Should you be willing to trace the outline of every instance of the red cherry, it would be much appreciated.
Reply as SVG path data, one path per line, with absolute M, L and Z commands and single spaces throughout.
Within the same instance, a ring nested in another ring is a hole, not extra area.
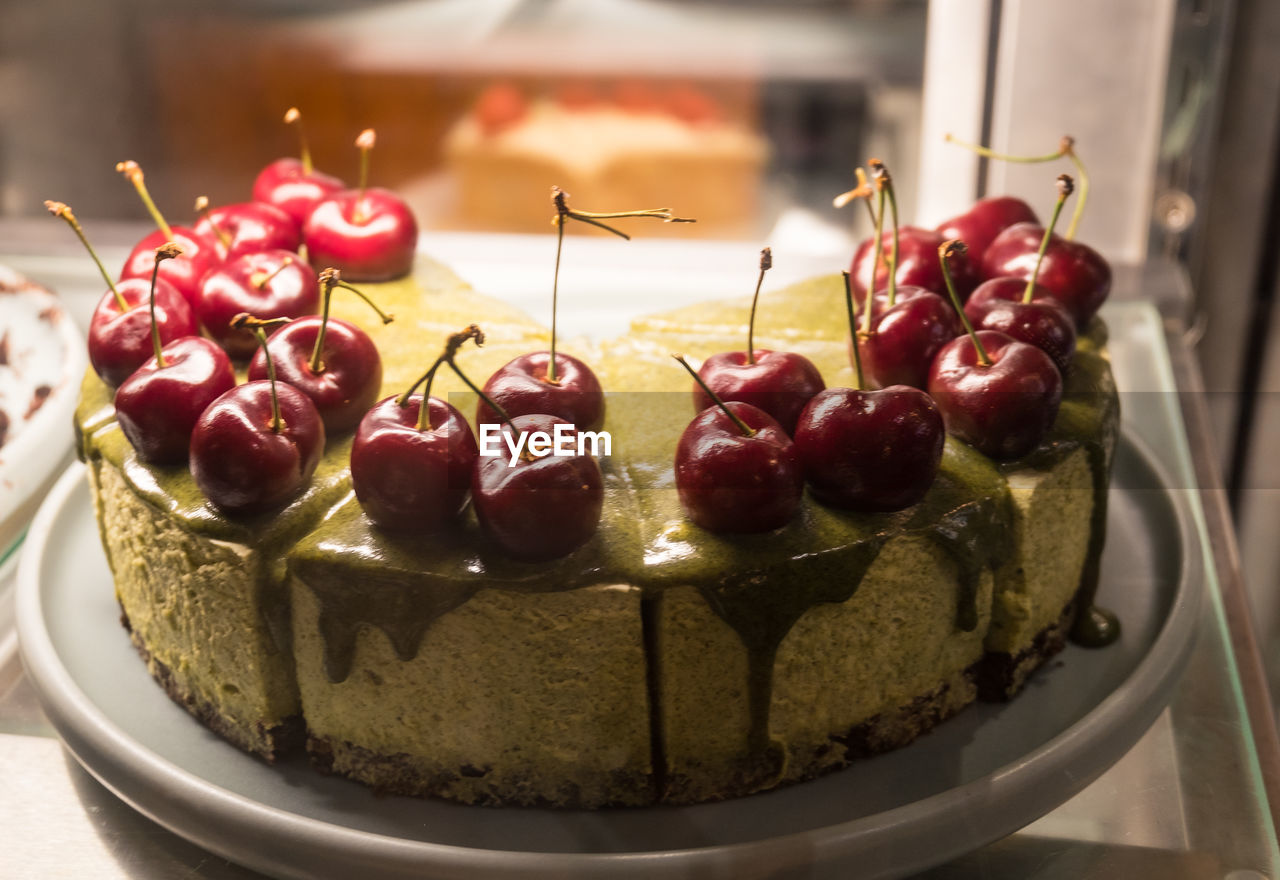
M 928 390 L 942 413 L 948 431 L 989 457 L 1003 460 L 1021 458 L 1038 445 L 1054 422 L 1062 395 L 1062 378 L 1050 357 L 1040 349 L 994 331 L 986 330 L 975 333 L 990 359 L 990 365 L 984 365 L 972 340 L 966 336 L 958 337 L 941 350 L 931 369 Z
M 271 205 L 283 211 L 301 228 L 309 214 L 320 201 L 346 189 L 346 183 L 339 178 L 313 170 L 307 170 L 297 158 L 282 158 L 272 162 L 261 171 L 255 180 L 252 191 L 253 200 Z
M 936 229 L 943 239 L 957 239 L 965 241 L 972 262 L 980 267 L 985 251 L 998 234 L 1006 228 L 1020 222 L 1039 223 L 1038 219 L 1030 206 L 1022 200 L 1012 196 L 996 196 L 979 199 L 965 212 L 938 225 Z
M 794 429 L 799 415 L 811 398 L 826 387 L 823 378 L 811 361 L 799 354 L 756 349 L 754 363 L 748 363 L 746 351 L 718 353 L 707 358 L 698 372 L 705 384 L 723 400 L 748 403 L 764 411 L 776 420 L 789 435 Z M 714 404 L 713 398 L 696 383 L 692 393 L 696 412 L 701 412 Z
M 321 357 L 321 370 L 313 370 L 311 364 L 315 343 L 323 321 L 319 316 L 309 316 L 291 322 L 271 335 L 267 345 L 279 380 L 301 390 L 311 399 L 324 422 L 327 434 L 334 435 L 354 429 L 376 400 L 381 387 L 382 363 L 376 346 L 366 332 L 345 321 L 329 317 Z M 253 355 L 247 375 L 251 379 L 265 379 L 268 375 L 265 354 L 260 350 Z
M 129 307 L 122 312 L 113 291 L 108 290 L 99 301 L 91 318 L 87 339 L 89 358 L 95 372 L 109 385 L 118 386 L 155 354 L 150 330 L 150 281 L 136 278 L 120 282 L 115 286 Z M 197 333 L 197 323 L 185 298 L 171 285 L 161 279 L 156 280 L 156 317 L 162 345 Z
M 1049 355 L 1064 377 L 1074 354 L 1077 335 L 1073 318 L 1048 290 L 1038 284 L 1034 284 L 1032 301 L 1023 303 L 1026 280 L 1006 277 L 986 281 L 975 290 L 964 306 L 965 314 L 976 329 L 995 330 L 1042 349 Z
M 493 136 L 514 125 L 526 116 L 528 109 L 528 102 L 523 93 L 510 83 L 495 83 L 484 90 L 477 100 L 472 113 L 485 136 Z
M 120 280 L 136 278 L 149 280 L 155 265 L 155 249 L 169 241 L 177 243 L 183 250 L 178 258 L 162 261 L 158 276 L 173 286 L 187 301 L 193 309 L 199 309 L 200 283 L 206 274 L 221 263 L 218 244 L 193 230 L 182 227 L 171 227 L 172 234 L 167 237 L 161 229 L 149 234 L 136 244 L 126 260 L 119 276 Z
M 828 389 L 815 396 L 802 413 L 794 434 L 794 442 L 812 493 L 820 502 L 834 507 L 873 512 L 901 510 L 921 500 L 934 482 L 941 459 L 945 436 L 943 418 L 934 401 L 924 391 L 896 384 L 877 392 L 844 388 Z
M 527 449 L 538 432 L 553 439 L 556 426 L 568 424 L 564 420 L 543 414 L 518 416 L 512 419 L 516 432 L 504 421 L 500 426 L 501 444 L 497 454 L 481 454 L 473 471 L 471 487 L 474 508 L 483 533 L 510 556 L 525 561 L 544 561 L 564 556 L 584 545 L 597 531 L 603 503 L 603 480 L 597 460 L 588 454 L 525 456 L 510 458 L 507 443 L 524 434 Z M 579 432 L 570 425 L 566 435 L 574 439 Z
M 1104 258 L 1087 245 L 1055 236 L 1051 237 L 1040 266 L 1037 283 L 1047 289 L 1072 314 L 1078 328 L 1083 328 L 1098 310 L 1109 295 L 1111 280 L 1111 268 Z M 1026 280 L 1035 270 L 1037 256 L 1045 230 L 1036 224 L 1019 223 L 1002 231 L 988 248 L 984 256 L 982 266 L 986 278 L 1009 276 Z
M 938 263 L 937 250 L 944 240 L 937 232 L 906 225 L 899 230 L 899 252 L 896 281 L 899 286 L 917 286 L 936 293 L 945 292 L 945 286 Z M 855 254 L 850 272 L 855 296 L 855 303 L 860 307 L 870 281 L 874 240 L 870 238 L 861 243 Z M 952 277 L 963 300 L 980 282 L 975 266 L 966 256 L 957 256 L 952 263 Z M 886 287 L 888 279 L 887 259 L 893 243 L 891 230 L 882 234 L 882 258 L 875 275 L 876 290 Z
M 294 318 L 315 312 L 319 306 L 320 295 L 316 272 L 296 254 L 282 250 L 242 254 L 207 275 L 201 287 L 199 315 L 206 332 L 235 358 L 244 358 L 252 354 L 257 345 L 251 332 L 234 329 L 230 323 L 237 314 L 247 312 L 263 318 Z
M 680 501 L 693 523 L 716 533 L 755 533 L 771 531 L 792 521 L 803 493 L 804 477 L 797 449 L 781 425 L 768 414 L 749 404 L 734 401 L 723 404 L 754 433 L 748 437 L 720 406 L 709 407 L 694 418 L 681 435 L 675 457 L 675 478 Z
M 881 291 L 874 295 L 871 329 L 870 334 L 858 334 L 858 344 L 866 377 L 873 386 L 882 388 L 894 385 L 905 385 L 922 389 L 927 386 L 929 369 L 938 351 L 964 330 L 952 306 L 937 293 L 914 286 L 901 286 L 897 288 L 895 306 L 887 306 L 887 291 Z
M 233 204 L 209 209 L 195 224 L 195 232 L 220 245 L 224 259 L 230 259 L 246 253 L 274 250 L 297 251 L 301 245 L 301 233 L 299 225 L 283 210 L 266 202 L 254 201 Z M 224 248 L 221 236 L 226 236 L 231 243 Z
M 119 386 L 113 401 L 121 429 L 143 461 L 159 464 L 175 464 L 187 461 L 192 432 L 198 419 L 211 402 L 237 385 L 234 372 L 226 353 L 210 340 L 194 336 L 186 336 L 168 343 L 162 348 L 163 366 L 153 356 Z
M 561 353 L 556 354 L 557 381 L 553 384 L 547 380 L 550 352 L 531 353 L 517 357 L 491 375 L 482 390 L 510 416 L 541 414 L 556 416 L 580 430 L 595 430 L 604 422 L 605 398 L 598 379 L 588 366 L 577 358 Z M 497 424 L 501 417 L 481 399 L 477 407 L 476 421 L 478 425 Z
M 319 201 L 304 223 L 304 238 L 309 256 L 316 264 L 338 268 L 346 279 L 353 281 L 385 281 L 405 276 L 411 271 L 418 233 L 416 219 L 407 204 L 392 192 L 378 187 L 364 190 L 346 190 Z
M 370 520 L 386 531 L 424 533 L 438 530 L 452 523 L 467 504 L 472 474 L 478 458 L 478 448 L 467 420 L 455 407 L 435 397 L 428 398 L 429 425 L 423 430 L 418 427 L 422 395 L 411 395 L 402 407 L 395 396 L 384 399 L 366 413 L 360 422 L 351 449 L 351 479 L 356 496 Z
M 275 383 L 282 425 L 278 431 L 273 428 L 272 383 L 268 381 L 254 381 L 236 387 L 217 398 L 204 410 L 193 430 L 190 447 L 190 470 L 197 485 L 215 507 L 232 514 L 251 514 L 276 508 L 298 495 L 307 485 L 321 457 L 325 442 L 324 425 L 309 397 L 284 383 Z

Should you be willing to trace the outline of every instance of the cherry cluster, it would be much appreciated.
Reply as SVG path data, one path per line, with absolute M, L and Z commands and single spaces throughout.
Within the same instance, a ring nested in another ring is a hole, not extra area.
M 557 350 L 556 323 L 559 266 L 565 227 L 570 220 L 595 226 L 627 239 L 610 221 L 643 216 L 668 222 L 690 222 L 664 209 L 602 213 L 571 209 L 564 191 L 552 188 L 558 244 L 553 278 L 550 350 L 521 354 L 494 372 L 481 389 L 455 363 L 457 352 L 469 340 L 482 345 L 485 336 L 475 324 L 449 337 L 444 350 L 421 377 L 402 394 L 384 399 L 362 418 L 354 440 L 351 459 L 352 486 L 369 519 L 385 531 L 418 533 L 439 531 L 455 524 L 470 498 L 480 528 L 490 541 L 514 559 L 541 562 L 566 555 L 582 546 L 596 533 L 603 505 L 603 476 L 596 458 L 575 442 L 580 434 L 602 426 L 605 412 L 604 392 L 594 372 L 582 361 Z M 448 365 L 478 397 L 476 424 L 499 426 L 503 445 L 512 455 L 482 456 L 467 418 L 448 402 L 430 395 L 431 384 L 442 366 Z M 533 437 L 554 434 L 558 427 L 569 442 L 569 454 L 550 454 L 550 450 L 534 448 Z
M 843 509 L 881 512 L 905 509 L 925 496 L 938 471 L 947 432 L 996 460 L 1020 459 L 1039 444 L 1055 421 L 1078 332 L 1087 325 L 1109 294 L 1111 269 L 1096 251 L 1071 239 L 1084 198 L 1066 238 L 1052 232 L 1075 181 L 1065 173 L 1057 179 L 1058 196 L 1048 228 L 1041 226 L 1027 203 L 1011 197 L 986 198 L 934 230 L 898 225 L 892 179 L 882 162 L 872 159 L 872 180 L 859 168 L 860 187 L 836 199 L 836 204 L 865 199 L 877 232 L 856 251 L 850 272 L 844 273 L 855 388 L 826 388 L 815 366 L 800 354 L 754 349 L 755 299 L 752 305 L 747 351 L 711 355 L 694 375 L 696 417 L 681 437 L 674 462 L 681 501 L 693 522 L 713 532 L 766 532 L 787 524 L 796 513 L 806 484 L 818 502 Z M 772 260 L 767 248 L 761 260 L 761 279 Z M 1060 152 L 1043 159 L 1072 155 L 1069 138 Z
M 150 196 L 141 168 L 131 160 L 116 167 L 132 183 L 158 228 L 136 244 L 116 280 L 101 263 L 68 205 L 46 201 L 49 211 L 69 224 L 92 256 L 109 288 L 93 312 L 88 335 L 90 362 L 103 381 L 116 389 L 114 400 L 120 426 L 143 461 L 171 466 L 188 462 L 196 482 L 214 504 L 227 512 L 248 513 L 271 509 L 296 495 L 308 482 L 323 450 L 325 434 L 351 430 L 375 399 L 381 383 L 381 360 L 370 337 L 354 325 L 329 317 L 330 297 L 337 286 L 364 295 L 347 280 L 380 280 L 408 273 L 418 232 L 411 212 L 398 196 L 365 186 L 371 130 L 356 140 L 362 152 L 361 184 L 356 190 L 312 168 L 304 137 L 301 160 L 281 159 L 265 167 L 254 184 L 254 200 L 210 209 L 206 198 L 197 199 L 198 220 L 192 228 L 169 225 Z M 251 358 L 246 385 L 237 385 L 231 361 Z M 298 111 L 292 108 L 284 119 L 301 126 Z M 332 266 L 317 274 L 309 260 Z M 285 325 L 267 341 L 265 329 Z

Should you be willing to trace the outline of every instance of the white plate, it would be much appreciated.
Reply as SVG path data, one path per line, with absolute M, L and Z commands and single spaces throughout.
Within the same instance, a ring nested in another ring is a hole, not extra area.
M 72 455 L 74 439 L 73 417 L 80 381 L 86 365 L 85 343 L 56 296 L 6 267 L 0 265 L 0 410 L 8 420 L 5 438 L 0 447 L 0 562 L 15 551 L 22 535 L 43 496 Z
M 1182 497 L 1128 438 L 1117 454 L 1102 597 L 1125 622 L 1122 640 L 1105 650 L 1070 648 L 1009 705 L 977 704 L 911 745 L 812 782 L 725 803 L 689 807 L 580 811 L 481 808 L 396 797 L 377 797 L 355 783 L 316 774 L 300 758 L 272 768 L 226 744 L 172 703 L 149 677 L 122 629 L 81 466 L 69 469 L 33 524 L 19 574 L 18 623 L 24 662 L 48 715 L 77 759 L 120 797 L 169 829 L 227 858 L 268 873 L 290 877 L 455 877 L 518 878 L 695 876 L 746 878 L 769 876 L 895 876 L 928 867 L 1008 834 L 1079 792 L 1134 745 L 1165 705 L 1189 654 L 1204 575 Z

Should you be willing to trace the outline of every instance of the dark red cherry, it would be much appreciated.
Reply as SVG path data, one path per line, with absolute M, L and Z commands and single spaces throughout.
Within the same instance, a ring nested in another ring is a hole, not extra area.
M 366 332 L 347 322 L 330 316 L 321 353 L 321 370 L 313 370 L 311 364 L 315 343 L 323 319 L 317 316 L 307 316 L 288 323 L 269 337 L 268 346 L 278 380 L 301 390 L 311 399 L 324 422 L 327 434 L 334 435 L 354 429 L 377 399 L 382 380 L 382 363 L 376 346 Z M 260 348 L 250 362 L 248 373 L 249 379 L 266 379 L 268 374 L 265 356 Z
M 1022 302 L 1026 287 L 1026 280 L 1006 277 L 986 281 L 976 289 L 964 306 L 965 313 L 975 328 L 999 331 L 1017 340 L 1039 347 L 1047 353 L 1065 377 L 1074 354 L 1077 335 L 1073 318 L 1056 298 L 1039 284 L 1034 285 L 1032 301 Z
M 281 250 L 242 254 L 207 275 L 202 286 L 199 315 L 206 332 L 234 358 L 246 358 L 258 347 L 254 337 L 248 330 L 232 328 L 231 321 L 238 313 L 247 312 L 262 318 L 295 318 L 315 312 L 319 306 L 320 294 L 316 273 L 297 254 Z
M 793 439 L 811 492 L 819 502 L 839 508 L 871 512 L 898 511 L 918 502 L 932 486 L 940 464 L 945 438 L 943 418 L 934 401 L 924 391 L 899 384 L 875 392 L 844 388 L 826 389 L 811 400 L 800 417 Z
M 252 200 L 271 205 L 283 211 L 301 229 L 311 211 L 320 201 L 345 189 L 347 184 L 339 178 L 313 170 L 308 171 L 298 158 L 282 158 L 272 162 L 261 171 L 255 180 L 252 191 Z
M 1059 237 L 1055 234 L 1051 238 L 1043 258 L 1036 282 L 1051 292 L 1074 317 L 1078 329 L 1084 327 L 1105 301 L 1110 291 L 1111 279 L 1110 266 L 1104 258 L 1087 245 Z M 1009 276 L 1026 280 L 1034 273 L 1044 229 L 1037 224 L 1019 223 L 1002 231 L 988 248 L 983 259 L 983 273 L 986 278 Z
M 323 452 L 325 440 L 324 426 L 309 397 L 284 383 L 275 383 L 281 419 L 279 430 L 274 427 L 271 382 L 255 381 L 237 386 L 216 399 L 203 412 L 192 431 L 189 466 L 195 482 L 209 501 L 224 512 L 238 515 L 262 512 L 282 505 L 300 494 L 309 482 Z
M 490 376 L 482 390 L 510 416 L 541 414 L 553 415 L 583 430 L 595 430 L 603 423 L 605 408 L 604 394 L 597 378 L 588 366 L 577 358 L 558 352 L 556 356 L 557 381 L 553 384 L 547 380 L 550 352 L 542 351 L 519 356 L 506 364 Z M 476 425 L 497 424 L 501 419 L 483 400 L 477 405 Z
M 938 351 L 964 330 L 953 307 L 942 297 L 926 289 L 914 286 L 900 286 L 897 290 L 895 306 L 888 307 L 885 292 L 878 292 L 873 302 L 872 333 L 858 335 L 858 342 L 864 372 L 868 382 L 877 387 L 904 385 L 922 389 L 927 386 L 930 367 Z
M 938 249 L 944 240 L 937 232 L 904 225 L 899 231 L 900 249 L 896 279 L 899 286 L 912 285 L 940 294 L 946 291 L 938 261 Z M 871 276 L 871 265 L 874 254 L 874 236 L 862 242 L 856 251 L 850 272 L 857 307 L 861 308 Z M 964 255 L 959 255 L 952 262 L 951 270 L 953 279 L 962 298 L 966 297 L 977 285 L 979 281 L 976 265 Z M 882 234 L 882 259 L 876 272 L 874 286 L 876 290 L 886 287 L 888 279 L 887 259 L 893 243 L 891 230 Z
M 474 508 L 483 533 L 509 556 L 526 561 L 544 561 L 567 555 L 587 542 L 596 533 L 603 504 L 603 480 L 597 460 L 589 454 L 576 454 L 578 430 L 564 420 L 545 414 L 514 416 L 515 431 L 504 421 L 492 440 L 498 440 L 496 454 L 486 454 L 486 442 L 482 437 L 481 454 L 473 473 L 471 487 Z M 576 450 L 574 455 L 539 454 L 545 440 L 554 441 L 557 425 L 568 439 L 566 449 Z M 508 445 L 523 435 L 523 454 L 512 455 Z
M 930 375 L 928 390 L 942 413 L 948 432 L 992 458 L 1004 460 L 1020 458 L 1034 449 L 1052 426 L 1060 403 L 1063 385 L 1061 375 L 1048 355 L 1040 349 L 994 331 L 984 330 L 976 333 L 992 363 L 983 365 L 971 337 L 958 337 L 942 349 L 935 360 Z
M 477 443 L 465 418 L 453 405 L 434 397 L 429 398 L 429 425 L 421 431 L 418 426 L 422 395 L 410 395 L 401 407 L 396 396 L 385 398 L 362 417 L 353 442 L 350 461 L 352 486 L 369 520 L 386 531 L 420 533 L 436 531 L 454 522 L 466 504 L 478 455 Z
M 251 201 L 212 208 L 203 214 L 194 227 L 195 232 L 218 244 L 226 260 L 248 253 L 271 250 L 298 251 L 301 245 L 301 227 L 282 209 L 265 202 Z M 222 235 L 229 239 L 230 244 L 223 247 Z
M 724 404 L 754 433 L 748 437 L 720 406 L 712 405 L 696 416 L 685 429 L 678 443 L 675 458 L 675 478 L 680 501 L 691 520 L 702 528 L 719 533 L 755 533 L 771 531 L 787 524 L 795 516 L 803 491 L 804 477 L 798 452 L 787 433 L 774 418 L 751 404 L 733 401 Z
M 411 271 L 418 233 L 416 219 L 408 206 L 400 197 L 386 189 L 370 188 L 363 191 L 345 190 L 319 202 L 308 216 L 304 225 L 304 236 L 309 258 L 317 264 L 338 268 L 346 280 L 371 282 L 391 280 L 407 275 Z
M 935 229 L 944 240 L 955 239 L 964 241 L 968 249 L 969 257 L 974 265 L 981 266 L 983 254 L 998 234 L 1006 228 L 1020 222 L 1039 223 L 1038 218 L 1030 206 L 1019 198 L 1008 196 L 994 196 L 977 200 L 967 211 L 938 225 Z
M 198 311 L 201 283 L 206 274 L 221 263 L 218 244 L 193 230 L 182 227 L 171 227 L 172 235 L 167 237 L 160 229 L 151 233 L 136 244 L 126 260 L 119 276 L 120 280 L 136 278 L 145 280 L 148 284 L 154 267 L 156 248 L 172 240 L 183 249 L 179 257 L 162 261 L 159 270 L 159 277 L 173 286 L 187 301 L 192 308 Z
M 196 422 L 209 404 L 236 385 L 236 379 L 230 361 L 224 351 L 211 341 L 202 337 L 186 336 L 170 342 L 162 348 L 163 366 L 153 356 L 119 386 L 113 400 L 120 427 L 141 460 L 158 464 L 177 464 L 187 460 L 192 433 Z
M 822 376 L 811 361 L 799 354 L 756 349 L 754 363 L 748 363 L 746 351 L 718 353 L 707 358 L 698 372 L 703 380 L 722 400 L 748 403 L 768 413 L 790 434 L 794 429 L 800 413 L 811 398 L 825 387 Z M 692 392 L 696 412 L 701 412 L 715 402 L 696 382 Z
M 129 308 L 122 312 L 114 294 L 109 289 L 101 298 L 91 318 L 87 339 L 89 358 L 95 372 L 109 385 L 118 386 L 155 354 L 151 334 L 150 301 L 150 280 L 135 278 L 119 282 L 116 286 Z M 162 345 L 183 337 L 192 336 L 198 332 L 197 323 L 185 298 L 171 285 L 160 277 L 156 284 L 156 317 Z M 167 260 L 162 263 L 161 274 L 163 266 L 175 260 Z

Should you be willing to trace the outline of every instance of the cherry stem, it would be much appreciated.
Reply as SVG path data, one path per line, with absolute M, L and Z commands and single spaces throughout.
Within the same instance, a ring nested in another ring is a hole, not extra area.
M 1073 240 L 1082 217 L 1089 192 L 1089 178 L 1086 168 L 1076 152 L 1074 138 L 1066 134 L 1060 139 L 1059 148 L 1055 152 L 1038 156 L 1023 156 L 1001 153 L 984 146 L 963 141 L 948 133 L 945 137 L 946 141 L 966 148 L 985 158 L 1024 164 L 1044 163 L 1066 157 L 1071 161 L 1077 171 L 1080 195 L 1073 213 L 1072 219 L 1064 236 L 1065 240 Z
M 855 313 L 853 303 L 853 298 L 850 273 L 847 271 L 842 272 L 845 291 L 845 300 L 854 362 L 856 389 L 862 391 L 865 387 L 865 382 L 860 357 L 858 342 L 858 333 Z
M 43 205 L 54 216 L 64 220 L 73 230 L 92 258 L 114 297 L 118 308 L 123 312 L 128 311 L 129 306 L 105 267 L 90 244 L 77 219 L 68 205 L 61 202 L 46 200 Z
M 309 175 L 313 172 L 313 165 L 308 142 L 302 120 L 301 114 L 297 107 L 289 107 L 284 116 L 284 123 L 297 126 L 300 143 L 300 157 L 303 173 Z
M 869 281 L 866 289 L 862 331 L 863 335 L 870 335 L 873 303 L 875 288 L 875 281 L 882 253 L 883 227 L 883 222 L 885 211 L 886 191 L 882 188 L 877 189 L 877 218 L 874 233 L 873 256 L 872 267 Z
M 766 272 L 772 267 L 772 259 L 771 248 L 766 247 L 761 250 L 759 265 L 759 274 L 752 301 L 749 320 L 747 344 L 747 364 L 756 364 L 754 354 L 754 328 L 757 310 L 758 298 Z
M 214 222 L 209 213 L 209 199 L 203 195 L 196 198 L 194 210 L 207 221 L 210 227 L 224 247 L 229 249 L 232 245 L 232 240 L 230 236 Z
M 1021 301 L 1025 304 L 1032 302 L 1033 293 L 1044 256 L 1051 239 L 1065 201 L 1072 194 L 1074 187 L 1074 182 L 1070 175 L 1062 174 L 1057 177 L 1057 185 L 1058 197 L 1053 209 L 1050 222 L 1046 228 L 1040 244 L 1033 272 L 1029 278 Z
M 888 307 L 894 306 L 896 301 L 896 273 L 898 261 L 899 245 L 899 223 L 895 192 L 891 176 L 885 165 L 877 159 L 871 159 L 868 163 L 871 167 L 877 189 L 886 192 L 892 221 L 893 247 L 887 261 L 888 275 Z
M 275 269 L 270 272 L 265 274 L 259 273 L 252 278 L 251 282 L 257 290 L 263 289 L 270 281 L 276 277 L 286 268 L 293 263 L 293 256 L 286 256 Z
M 121 173 L 131 182 L 152 218 L 166 240 L 172 240 L 174 236 L 171 228 L 159 210 L 148 191 L 142 170 L 138 164 L 130 159 L 116 164 L 116 170 Z
M 550 357 L 546 381 L 551 384 L 558 384 L 556 372 L 556 343 L 558 292 L 558 279 L 564 232 L 565 220 L 570 219 L 603 229 L 629 241 L 631 236 L 601 220 L 647 217 L 661 220 L 668 223 L 694 223 L 696 219 L 676 217 L 669 208 L 663 208 L 616 212 L 590 212 L 570 208 L 567 203 L 568 194 L 555 185 L 551 187 L 551 196 L 557 214 L 551 220 L 558 228 L 556 259 L 553 280 L 553 294 L 551 328 Z
M 486 339 L 479 325 L 472 324 L 457 333 L 452 334 L 447 338 L 445 350 L 438 356 L 429 369 L 404 392 L 396 398 L 396 404 L 402 408 L 406 406 L 411 396 L 421 384 L 426 383 L 423 393 L 417 423 L 417 430 L 422 431 L 431 429 L 429 413 L 429 402 L 432 382 L 440 366 L 447 363 L 457 372 L 453 359 L 467 340 L 475 340 L 476 346 L 481 347 Z M 494 404 L 494 409 L 506 419 L 505 413 Z M 485 398 L 487 402 L 493 405 L 491 400 Z
M 357 223 L 363 222 L 368 216 L 365 207 L 365 196 L 367 185 L 370 157 L 371 152 L 376 142 L 376 134 L 374 129 L 365 129 L 360 133 L 355 142 L 356 147 L 360 150 L 360 163 L 358 185 L 358 196 L 354 218 Z
M 281 414 L 276 386 L 276 374 L 272 357 L 270 353 L 264 328 L 289 322 L 288 318 L 259 319 L 247 313 L 239 313 L 231 319 L 230 326 L 236 329 L 248 329 L 256 338 L 263 351 L 270 387 L 272 406 L 272 418 L 271 429 L 273 433 L 280 433 L 285 427 Z
M 728 408 L 724 401 L 710 388 L 699 374 L 689 364 L 682 354 L 672 354 L 673 358 L 681 364 L 693 377 L 695 381 L 734 423 L 746 437 L 754 437 L 757 432 L 749 427 L 741 418 Z
M 356 294 L 376 312 L 384 325 L 394 320 L 394 316 L 385 313 L 363 292 L 342 280 L 338 269 L 328 268 L 319 273 L 318 280 L 323 288 L 321 322 L 309 363 L 310 370 L 317 374 L 323 372 L 325 368 L 322 356 L 330 311 L 330 304 L 332 292 L 335 287 L 340 287 Z M 275 272 L 279 272 L 284 266 L 280 266 Z
M 981 365 L 985 367 L 991 366 L 992 362 L 974 329 L 964 310 L 950 273 L 949 260 L 953 255 L 963 255 L 968 249 L 961 240 L 947 240 L 938 249 L 943 277 L 953 305 L 959 316 L 961 321 L 975 348 Z
M 876 190 L 869 183 L 864 169 L 859 167 L 854 170 L 858 181 L 858 186 L 851 190 L 836 196 L 833 200 L 833 206 L 840 209 L 850 202 L 856 199 L 863 201 L 866 207 L 872 227 L 876 227 L 877 219 L 877 214 L 871 203 L 871 197 L 875 195 Z
M 167 242 L 155 249 L 155 259 L 150 281 L 149 300 L 150 330 L 154 354 L 158 368 L 163 369 L 166 365 L 162 352 L 162 346 L 156 314 L 156 299 L 155 292 L 160 264 L 165 260 L 175 258 L 183 254 L 180 246 L 173 242 Z

